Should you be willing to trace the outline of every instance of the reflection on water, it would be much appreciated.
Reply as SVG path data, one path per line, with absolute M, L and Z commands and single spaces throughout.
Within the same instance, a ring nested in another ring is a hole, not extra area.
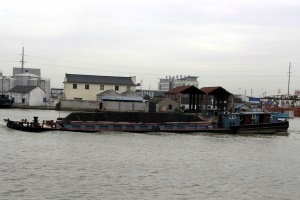
M 8 129 L 1 121 L 0 132 L 0 181 L 5 184 L 0 185 L 0 199 L 298 199 L 300 183 L 300 127 L 299 118 L 290 120 L 289 136 L 259 135 L 201 134 L 174 134 L 170 133 L 150 134 L 116 133 L 109 132 L 97 133 L 58 132 L 36 133 L 27 133 Z M 66 116 L 69 112 L 11 109 L 13 110 L 0 110 L 0 119 L 9 118 L 14 120 L 24 118 L 30 119 L 34 116 L 38 116 L 42 120 Z

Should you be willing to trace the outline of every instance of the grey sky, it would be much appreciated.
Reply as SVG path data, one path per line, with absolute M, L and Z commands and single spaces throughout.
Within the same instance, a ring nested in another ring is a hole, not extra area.
M 233 93 L 242 93 L 246 91 L 249 96 L 252 88 L 252 96 L 260 96 L 264 91 L 269 95 L 278 93 L 278 88 L 282 93 L 287 93 L 288 73 L 289 62 L 292 62 L 292 71 L 290 92 L 300 88 L 299 70 L 300 42 L 300 2 L 295 0 L 276 0 L 270 1 L 248 0 L 244 1 L 236 0 L 108 0 L 53 0 L 49 1 L 27 0 L 9 0 L 1 3 L 0 12 L 0 36 L 1 40 L 0 51 L 0 69 L 6 75 L 12 75 L 12 67 L 20 67 L 22 41 L 25 48 L 26 59 L 25 67 L 40 68 L 42 72 L 42 76 L 50 78 L 52 87 L 62 87 L 63 80 L 66 73 L 125 76 L 137 76 L 137 81 L 142 83 L 142 89 L 157 89 L 158 79 L 166 76 L 187 75 L 199 76 L 200 87 L 209 86 L 221 86 Z

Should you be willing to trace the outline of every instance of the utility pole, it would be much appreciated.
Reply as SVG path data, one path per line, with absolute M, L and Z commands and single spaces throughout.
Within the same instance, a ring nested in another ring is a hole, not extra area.
M 21 72 L 23 75 L 24 71 L 24 61 L 25 63 L 24 58 L 24 47 L 22 47 L 22 60 L 20 61 L 21 63 L 21 68 L 22 68 Z
M 21 63 L 21 86 L 23 86 L 23 80 L 24 66 L 25 61 L 24 60 L 24 55 L 25 57 L 24 52 L 24 47 L 23 47 L 22 48 L 22 52 L 21 57 L 22 55 L 22 60 L 20 61 Z M 22 47 L 23 45 L 23 44 L 22 42 Z
M 288 80 L 288 98 L 290 95 L 289 89 L 290 87 L 290 78 L 291 70 L 290 72 L 291 68 L 291 61 L 289 64 Z

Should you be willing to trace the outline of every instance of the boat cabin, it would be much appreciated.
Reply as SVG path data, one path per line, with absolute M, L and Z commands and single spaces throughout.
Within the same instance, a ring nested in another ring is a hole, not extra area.
M 278 113 L 255 112 L 235 113 L 224 112 L 220 112 L 219 115 L 219 124 L 220 124 L 222 128 L 229 128 L 232 126 L 248 125 L 261 124 L 274 123 L 278 122 Z

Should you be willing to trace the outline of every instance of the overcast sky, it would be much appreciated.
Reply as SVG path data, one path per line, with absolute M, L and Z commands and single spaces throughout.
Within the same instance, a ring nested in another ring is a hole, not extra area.
M 12 75 L 12 67 L 21 67 L 22 40 L 25 48 L 25 67 L 41 69 L 42 77 L 51 78 L 51 87 L 63 87 L 64 73 L 77 74 L 119 76 L 137 76 L 137 82 L 142 83 L 142 89 L 157 89 L 158 80 L 167 76 L 186 75 L 198 76 L 200 87 L 211 86 L 221 86 L 233 93 L 241 93 L 259 97 L 264 91 L 268 95 L 277 94 L 279 89 L 282 94 L 287 93 L 289 64 L 292 62 L 290 92 L 300 88 L 300 0 L 274 0 L 270 1 L 252 0 L 50 0 L 10 0 L 1 2 L 0 11 L 0 68 L 6 77 Z

